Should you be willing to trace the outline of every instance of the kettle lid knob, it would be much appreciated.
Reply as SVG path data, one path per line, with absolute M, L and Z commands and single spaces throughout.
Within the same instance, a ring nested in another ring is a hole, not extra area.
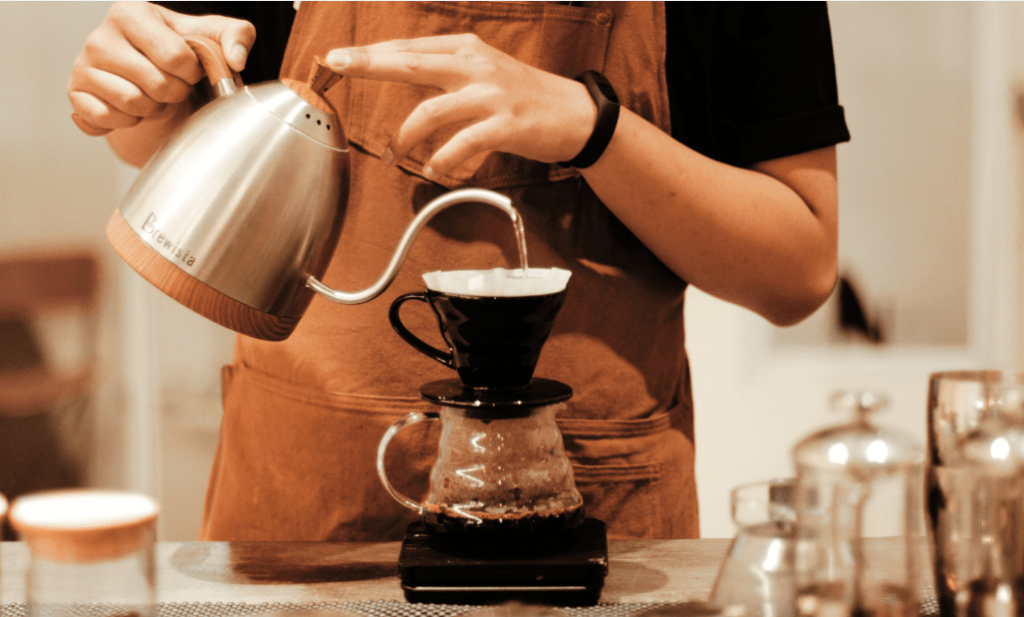
M 326 91 L 338 83 L 343 78 L 327 67 L 323 58 L 316 55 L 314 59 L 314 64 L 306 83 L 288 79 L 281 80 L 309 104 L 326 113 L 337 116 L 336 111 L 323 95 Z

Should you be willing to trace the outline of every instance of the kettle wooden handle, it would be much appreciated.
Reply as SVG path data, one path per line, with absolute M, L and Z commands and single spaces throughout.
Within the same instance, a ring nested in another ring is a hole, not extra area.
M 242 87 L 241 77 L 228 66 L 221 44 L 207 37 L 188 35 L 183 37 L 185 41 L 197 56 L 210 81 L 215 93 L 220 93 L 218 85 L 225 80 L 229 80 L 237 87 Z

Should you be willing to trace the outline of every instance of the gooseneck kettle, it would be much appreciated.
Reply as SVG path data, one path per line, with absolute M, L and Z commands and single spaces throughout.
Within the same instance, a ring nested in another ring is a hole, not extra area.
M 245 87 L 227 65 L 219 43 L 202 37 L 185 37 L 208 75 L 215 96 L 177 129 L 144 168 L 107 225 L 107 237 L 118 254 L 142 276 L 172 298 L 208 319 L 248 336 L 266 340 L 283 340 L 292 333 L 315 293 L 342 304 L 359 304 L 377 297 L 393 281 L 417 232 L 438 212 L 457 203 L 478 202 L 500 207 L 517 224 L 518 214 L 507 197 L 484 189 L 461 189 L 444 194 L 428 204 L 411 222 L 383 274 L 370 288 L 355 292 L 335 291 L 321 282 L 340 234 L 349 188 L 349 146 L 337 113 L 322 94 L 341 79 L 317 60 L 306 83 L 283 79 Z

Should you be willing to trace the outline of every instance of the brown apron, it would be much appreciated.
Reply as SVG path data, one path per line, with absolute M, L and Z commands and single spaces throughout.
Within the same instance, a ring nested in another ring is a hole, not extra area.
M 329 92 L 352 146 L 352 183 L 344 227 L 325 283 L 346 291 L 366 288 L 381 275 L 410 220 L 428 201 L 456 186 L 493 188 L 509 196 L 524 217 L 531 266 L 567 268 L 573 272 L 566 302 L 535 374 L 570 384 L 576 393 L 558 420 L 589 515 L 605 520 L 613 537 L 697 537 L 692 407 L 682 325 L 684 282 L 674 275 L 615 218 L 574 171 L 497 152 L 476 158 L 434 183 L 421 177 L 423 162 L 450 132 L 435 136 L 394 168 L 378 159 L 393 132 L 420 101 L 438 94 L 435 89 L 347 78 Z M 409 411 L 431 408 L 416 396 L 423 382 L 453 377 L 453 372 L 412 350 L 391 330 L 386 312 L 397 295 L 423 288 L 422 273 L 435 270 L 518 266 L 512 227 L 502 212 L 485 205 L 463 204 L 446 210 L 419 234 L 397 279 L 381 297 L 364 305 L 342 306 L 317 297 L 293 335 L 285 342 L 269 343 L 239 336 L 233 365 L 225 369 L 223 426 L 204 513 L 202 537 L 208 540 L 377 540 L 398 538 L 415 514 L 395 502 L 379 483 L 375 468 L 376 448 L 386 428 Z M 665 37 L 662 3 L 589 3 L 585 6 L 516 2 L 301 3 L 282 68 L 282 77 L 305 79 L 314 55 L 324 55 L 331 49 L 404 38 L 467 32 L 528 64 L 569 78 L 590 68 L 608 75 L 624 104 L 667 132 L 670 118 L 664 72 Z M 400 491 L 417 498 L 425 495 L 438 440 L 434 422 L 405 429 L 389 449 L 389 476 Z M 443 347 L 432 312 L 414 303 L 403 310 L 403 322 L 426 340 Z

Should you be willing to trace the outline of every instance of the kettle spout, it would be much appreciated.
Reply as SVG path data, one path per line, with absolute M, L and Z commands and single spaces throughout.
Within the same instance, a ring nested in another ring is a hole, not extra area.
M 519 224 L 520 216 L 508 197 L 489 190 L 477 188 L 464 188 L 447 193 L 430 202 L 414 219 L 404 234 L 393 256 L 384 273 L 376 283 L 367 289 L 356 292 L 342 292 L 331 288 L 312 276 L 306 281 L 306 286 L 325 298 L 341 304 L 359 304 L 372 300 L 381 294 L 393 281 L 405 259 L 415 237 L 432 217 L 451 206 L 462 203 L 473 202 L 488 204 L 503 210 L 515 225 Z

